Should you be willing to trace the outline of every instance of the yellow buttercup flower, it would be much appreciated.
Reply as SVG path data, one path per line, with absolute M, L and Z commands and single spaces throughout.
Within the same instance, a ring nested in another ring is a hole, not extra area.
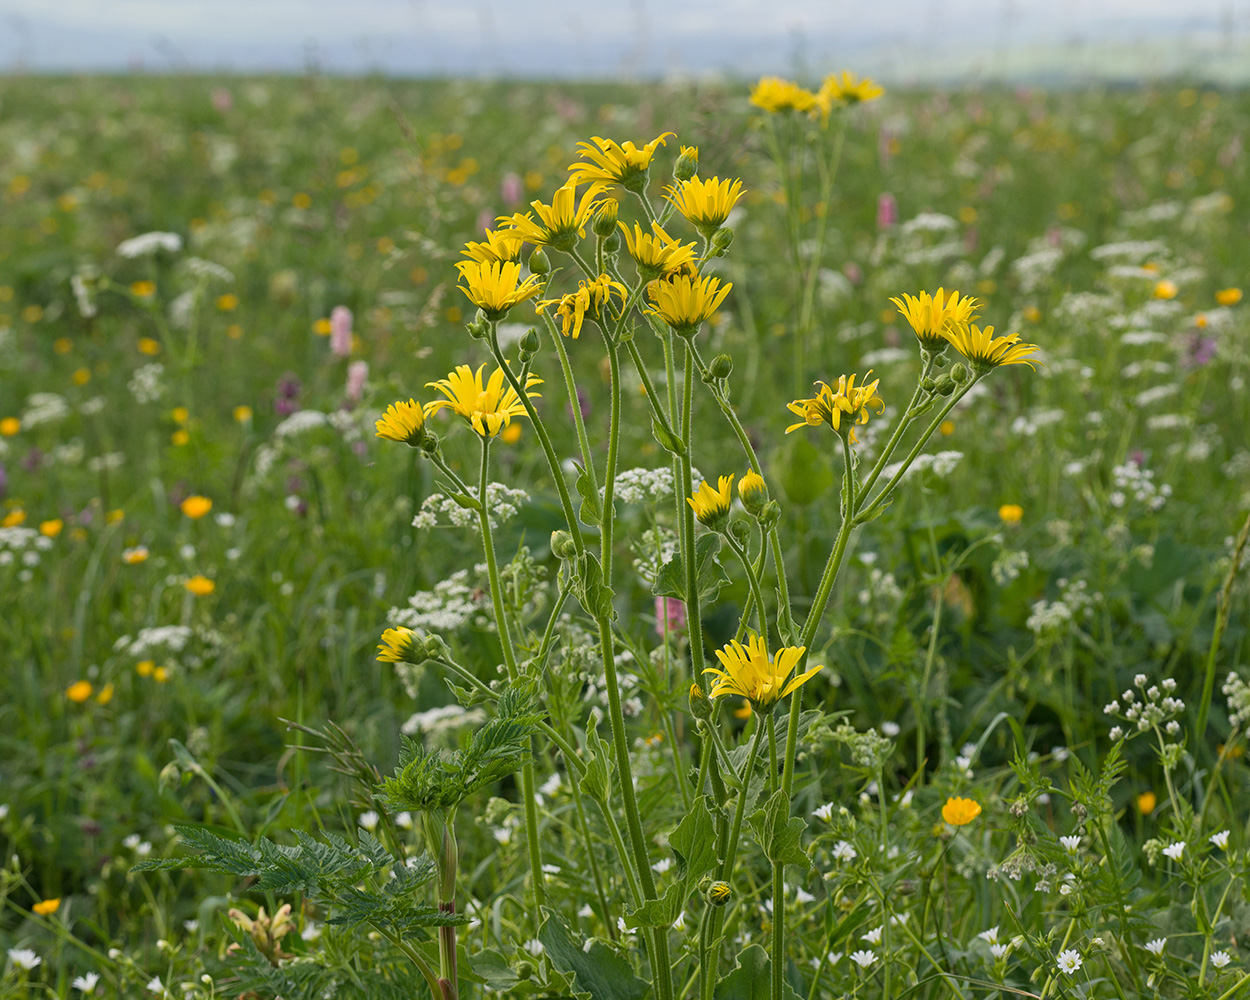
M 584 318 L 589 313 L 594 319 L 600 319 L 615 293 L 622 307 L 628 295 L 628 288 L 604 274 L 592 282 L 581 281 L 576 292 L 569 293 L 558 299 L 542 300 L 535 305 L 539 312 L 550 306 L 556 306 L 555 314 L 562 320 L 562 335 L 578 339 Z
M 701 482 L 697 490 L 687 501 L 694 511 L 696 518 L 703 524 L 714 529 L 719 528 L 727 518 L 732 500 L 732 487 L 734 475 L 719 476 L 718 485 L 715 489 L 706 480 Z
M 39 529 L 42 535 L 49 538 L 54 538 L 61 534 L 64 527 L 64 520 L 57 518 L 41 522 Z
M 751 90 L 750 103 L 770 113 L 793 111 L 805 112 L 811 110 L 817 104 L 817 95 L 793 82 L 776 76 L 767 76 L 761 78 Z
M 512 261 L 486 261 L 468 260 L 455 262 L 464 283 L 457 286 L 471 302 L 483 310 L 489 320 L 497 321 L 503 318 L 512 307 L 541 292 L 541 279 L 533 274 L 520 282 L 520 264 Z
M 651 224 L 651 232 L 645 232 L 637 222 L 631 230 L 624 222 L 618 224 L 623 232 L 627 251 L 637 266 L 641 278 L 646 281 L 679 273 L 694 275 L 697 269 L 697 257 L 696 244 L 692 242 L 684 245 L 672 237 L 656 221 Z
M 867 424 L 869 417 L 869 409 L 875 405 L 880 413 L 884 408 L 884 402 L 875 394 L 880 379 L 859 386 L 855 386 L 856 374 L 839 376 L 837 391 L 824 382 L 816 382 L 820 389 L 814 398 L 794 400 L 786 406 L 789 410 L 804 419 L 786 428 L 786 434 L 803 427 L 827 425 L 841 434 L 843 416 L 847 418 L 850 443 L 855 443 L 857 439 L 854 428 L 855 424 Z M 865 376 L 865 380 L 872 374 L 870 370 Z
M 0 418 L 0 436 L 10 437 L 16 435 L 21 430 L 21 423 L 19 419 L 15 417 L 10 416 L 8 417 Z
M 389 406 L 383 416 L 375 422 L 376 437 L 408 444 L 415 447 L 420 445 L 428 437 L 424 428 L 424 412 L 422 406 L 410 398 L 407 402 L 397 401 Z
M 710 693 L 713 698 L 726 694 L 746 698 L 755 710 L 768 711 L 780 700 L 794 691 L 824 668 L 821 664 L 801 674 L 790 676 L 804 655 L 807 647 L 782 647 L 773 658 L 769 655 L 765 638 L 751 633 L 745 647 L 736 639 L 715 653 L 723 668 L 709 667 L 702 672 L 716 676 L 716 682 Z
M 539 246 L 552 246 L 561 251 L 571 250 L 579 237 L 585 237 L 585 228 L 598 206 L 597 198 L 605 186 L 599 183 L 592 184 L 584 193 L 580 202 L 576 202 L 577 180 L 571 180 L 554 193 L 551 206 L 536 200 L 530 204 L 539 219 L 534 219 L 530 213 L 517 213 L 512 216 L 499 217 L 498 221 L 508 230 L 514 232 L 526 242 Z
M 198 597 L 211 595 L 215 589 L 215 585 L 214 581 L 202 575 L 195 575 L 184 582 L 185 589 L 193 595 Z
M 1157 803 L 1157 795 L 1152 791 L 1148 790 L 1139 794 L 1135 798 L 1135 804 L 1140 814 L 1145 815 L 1149 815 L 1155 810 Z
M 1016 334 L 995 338 L 993 326 L 987 326 L 983 329 L 974 324 L 953 326 L 945 331 L 946 339 L 970 361 L 975 371 L 981 375 L 997 367 L 1016 364 L 1025 364 L 1033 367 L 1042 363 L 1039 358 L 1030 357 L 1041 349 L 1036 345 L 1022 342 Z
M 1230 287 L 1216 292 L 1215 296 L 1217 303 L 1221 306 L 1230 306 L 1235 305 L 1240 302 L 1243 296 L 1242 289 L 1235 287 Z
M 859 79 L 851 71 L 844 71 L 840 74 L 829 74 L 824 80 L 816 95 L 816 102 L 823 114 L 828 115 L 834 105 L 841 104 L 851 105 L 876 99 L 884 93 L 883 89 L 869 78 Z
M 418 638 L 415 632 L 407 627 L 387 628 L 382 634 L 376 659 L 381 662 L 399 663 L 397 662 L 421 663 L 425 658 L 423 653 L 419 655 L 416 650 Z
M 715 311 L 723 301 L 732 287 L 732 283 L 725 283 L 722 287 L 719 279 L 711 276 L 700 278 L 696 275 L 677 274 L 670 279 L 655 281 L 648 287 L 648 293 L 656 307 L 649 312 L 660 316 L 675 333 L 683 337 L 693 337 L 701 326 Z
M 1178 293 L 1179 289 L 1175 282 L 1165 279 L 1156 283 L 1153 290 L 1153 296 L 1158 299 L 1169 300 L 1175 298 Z
M 968 825 L 982 813 L 982 806 L 974 800 L 960 797 L 950 797 L 943 806 L 942 811 L 943 820 L 949 824 L 956 826 Z
M 709 238 L 714 231 L 724 224 L 730 213 L 745 192 L 741 180 L 719 179 L 715 177 L 708 180 L 690 178 L 666 189 L 666 197 L 686 219 L 694 225 L 705 238 Z
M 149 550 L 143 546 L 136 546 L 136 547 L 124 549 L 122 553 L 122 560 L 128 565 L 135 565 L 144 562 L 149 556 Z
M 919 340 L 922 347 L 933 352 L 944 350 L 948 342 L 946 335 L 948 331 L 966 325 L 976 318 L 973 311 L 981 306 L 978 299 L 966 296 L 961 298 L 958 291 L 953 291 L 948 295 L 942 287 L 934 296 L 923 290 L 915 297 L 904 293 L 901 300 L 895 296 L 890 299 L 912 328 Z
M 193 495 L 184 499 L 180 506 L 182 513 L 191 520 L 198 520 L 211 510 L 213 503 L 211 499 L 203 496 Z
M 999 507 L 998 513 L 1001 521 L 1007 524 L 1019 524 L 1022 520 L 1024 514 L 1023 507 L 1017 504 L 1004 504 Z
M 519 262 L 524 241 L 523 237 L 516 232 L 508 230 L 497 231 L 486 229 L 484 242 L 467 242 L 461 254 L 481 263 L 500 262 Z
M 92 694 L 94 690 L 93 686 L 88 680 L 78 680 L 66 689 L 66 697 L 71 701 L 77 703 L 85 702 Z
M 516 417 L 525 415 L 525 407 L 510 385 L 506 385 L 504 371 L 497 368 L 485 384 L 482 377 L 485 363 L 474 373 L 468 365 L 458 366 L 447 378 L 426 384 L 443 393 L 448 398 L 424 404 L 426 417 L 443 408 L 448 408 L 468 421 L 475 431 L 482 436 L 495 436 Z M 524 388 L 540 384 L 543 380 L 530 374 Z M 531 398 L 539 397 L 539 393 L 526 393 Z
M 639 149 L 631 140 L 619 145 L 614 141 L 596 136 L 592 137 L 593 144 L 585 142 L 578 143 L 580 157 L 593 162 L 572 164 L 567 168 L 577 183 L 588 182 L 617 183 L 629 190 L 642 190 L 650 163 L 657 148 L 666 144 L 666 139 L 676 135 L 672 132 L 664 132 L 654 140 Z
M 115 693 L 115 686 L 111 683 L 106 683 L 101 689 L 96 696 L 97 704 L 106 705 L 110 703 Z
M 60 906 L 61 899 L 58 897 L 40 901 L 32 906 L 32 911 L 36 914 L 42 916 L 48 916 L 56 913 Z

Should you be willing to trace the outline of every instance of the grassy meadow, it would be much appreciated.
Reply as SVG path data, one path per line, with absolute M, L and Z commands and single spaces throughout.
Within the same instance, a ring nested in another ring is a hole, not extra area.
M 333 922 L 352 885 L 402 881 L 377 858 L 328 891 L 309 874 L 268 882 L 245 870 L 132 869 L 138 863 L 187 858 L 186 829 L 292 846 L 297 832 L 417 858 L 432 839 L 428 824 L 379 789 L 409 737 L 429 751 L 468 748 L 510 682 L 476 512 L 451 499 L 450 475 L 479 484 L 477 436 L 452 414 L 427 415 L 448 469 L 374 433 L 388 404 L 437 398 L 426 383 L 492 359 L 453 265 L 496 219 L 550 200 L 591 135 L 644 144 L 667 131 L 647 189 L 658 206 L 681 146 L 697 146 L 699 177 L 742 178 L 729 252 L 701 263 L 733 289 L 697 335 L 702 358 L 732 357 L 731 378 L 693 381 L 694 481 L 746 470 L 740 440 L 749 438 L 780 511 L 776 528 L 789 588 L 769 561 L 765 522 L 726 539 L 699 613 L 708 662 L 758 614 L 765 631 L 818 606 L 807 657 L 825 668 L 806 683 L 782 828 L 804 822 L 786 851 L 762 812 L 781 775 L 754 757 L 766 715 L 727 695 L 709 726 L 688 695 L 696 674 L 689 626 L 654 582 L 687 533 L 677 456 L 653 427 L 646 383 L 627 359 L 617 372 L 592 326 L 566 339 L 569 381 L 531 300 L 517 304 L 495 332 L 510 357 L 531 324 L 542 334 L 536 407 L 575 500 L 585 459 L 617 470 L 615 512 L 582 529 L 617 567 L 610 609 L 620 676 L 603 672 L 595 613 L 581 614 L 555 532 L 571 528 L 534 422 L 519 415 L 491 445 L 490 507 L 507 615 L 541 666 L 532 760 L 475 787 L 450 814 L 463 995 L 671 997 L 1195 997 L 1249 997 L 1247 555 L 1250 502 L 1250 228 L 1250 95 L 1176 83 L 1102 90 L 897 91 L 839 112 L 828 130 L 750 105 L 748 83 L 629 85 L 279 79 L 13 77 L 0 82 L 0 997 L 428 997 L 409 961 L 437 963 L 437 932 L 378 917 Z M 871 370 L 885 411 L 867 410 L 854 447 L 861 471 L 876 461 L 927 363 L 891 297 L 942 287 L 980 298 L 980 321 L 1040 347 L 1041 366 L 1005 366 L 961 396 L 874 518 L 844 534 L 844 454 L 829 427 L 785 432 L 813 382 Z M 434 636 L 493 696 L 437 664 L 378 662 L 379 637 L 391 625 Z M 642 319 L 631 346 L 675 415 L 681 362 Z M 606 756 L 622 713 L 643 840 L 619 828 L 622 758 Z M 639 919 L 650 881 L 677 885 L 678 918 Z M 739 797 L 749 801 L 737 866 L 722 851 Z M 835 536 L 846 550 L 827 610 L 818 595 Z M 752 608 L 753 581 L 730 549 L 741 543 L 758 568 L 767 616 Z M 685 849 L 687 821 L 718 843 L 700 867 Z M 761 972 L 781 908 L 787 960 Z M 695 876 L 725 862 L 728 905 Z M 571 260 L 549 251 L 563 293 L 577 284 Z M 608 773 L 600 809 L 587 772 L 573 755 Z M 642 220 L 637 199 L 620 191 L 622 221 Z M 978 804 L 972 821 L 945 809 L 956 797 Z M 717 406 L 726 382 L 742 435 Z M 661 986 L 656 955 L 669 953 L 675 983 Z M 592 443 L 586 457 L 566 383 Z M 729 975 L 704 974 L 709 947 Z

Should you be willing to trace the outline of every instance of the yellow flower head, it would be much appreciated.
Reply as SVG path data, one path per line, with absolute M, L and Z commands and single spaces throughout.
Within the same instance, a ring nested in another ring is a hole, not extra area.
M 64 527 L 63 519 L 57 518 L 41 522 L 39 529 L 42 535 L 49 538 L 54 538 L 61 534 Z
M 1033 367 L 1042 363 L 1039 358 L 1030 357 L 1040 350 L 1039 346 L 1022 342 L 1016 334 L 995 338 L 993 326 L 987 326 L 983 329 L 974 324 L 954 326 L 945 331 L 946 339 L 970 361 L 975 371 L 983 374 L 997 367 L 1015 364 L 1025 364 Z
M 495 436 L 516 417 L 525 415 L 525 407 L 510 385 L 505 385 L 504 369 L 496 369 L 487 382 L 483 382 L 484 363 L 474 373 L 468 365 L 458 366 L 447 378 L 426 384 L 443 393 L 448 398 L 424 404 L 426 417 L 446 407 L 468 421 L 475 431 L 482 436 Z M 530 374 L 524 388 L 542 383 L 542 379 Z M 540 393 L 527 393 L 530 398 L 538 397 Z
M 60 906 L 61 899 L 58 897 L 40 901 L 32 906 L 32 911 L 36 914 L 42 916 L 48 916 L 56 913 Z
M 411 398 L 406 402 L 401 400 L 390 405 L 381 419 L 375 421 L 376 437 L 408 444 L 415 447 L 419 446 L 426 440 L 427 436 L 424 426 L 424 410 Z
M 418 640 L 416 633 L 405 627 L 386 629 L 381 637 L 381 642 L 378 646 L 377 661 L 394 663 L 405 662 L 417 664 L 425 659 L 424 652 L 418 653 L 416 648 Z
M 10 511 L 0 520 L 0 527 L 5 528 L 19 526 L 25 522 L 26 514 L 22 509 L 18 508 Z
M 1016 504 L 1004 504 L 999 507 L 998 513 L 1001 521 L 1007 524 L 1019 524 L 1022 520 L 1024 513 L 1023 506 Z
M 1179 289 L 1175 282 L 1165 279 L 1156 283 L 1153 290 L 1153 296 L 1158 299 L 1169 300 L 1175 298 L 1178 293 Z
M 1140 814 L 1145 815 L 1149 815 L 1155 810 L 1157 803 L 1157 795 L 1152 791 L 1148 790 L 1139 794 L 1135 798 L 1135 804 Z
M 765 480 L 753 470 L 749 470 L 738 483 L 738 494 L 748 512 L 757 516 L 769 500 L 769 491 Z
M 71 701 L 78 703 L 85 702 L 92 694 L 94 690 L 93 686 L 88 680 L 78 680 L 66 689 L 66 697 Z
M 974 800 L 960 797 L 950 797 L 943 806 L 942 811 L 943 820 L 947 823 L 956 826 L 968 825 L 982 813 L 982 806 Z
M 197 520 L 207 514 L 212 508 L 212 499 L 203 496 L 193 495 L 184 499 L 180 506 L 182 513 L 190 519 Z
M 876 99 L 884 93 L 883 89 L 869 78 L 859 79 L 851 71 L 844 71 L 840 74 L 831 74 L 825 78 L 816 95 L 816 103 L 823 115 L 828 115 L 835 105 L 850 105 Z
M 714 177 L 707 180 L 692 178 L 665 189 L 667 198 L 685 218 L 707 238 L 725 222 L 732 210 L 744 193 L 741 180 L 719 179 Z
M 793 111 L 805 112 L 810 110 L 817 104 L 817 95 L 793 82 L 772 75 L 761 78 L 751 90 L 750 103 L 770 113 Z
M 721 880 L 712 881 L 706 892 L 707 901 L 714 906 L 723 906 L 729 902 L 732 897 L 732 888 L 728 882 Z
M 149 550 L 143 546 L 136 546 L 136 547 L 124 549 L 122 553 L 122 561 L 128 565 L 134 565 L 145 562 L 149 555 Z
M 232 409 L 232 415 L 234 420 L 239 423 L 246 423 L 252 420 L 253 416 L 253 411 L 251 407 L 246 405 L 238 405 Z
M 819 389 L 816 397 L 791 401 L 786 407 L 803 420 L 786 428 L 786 434 L 803 427 L 827 425 L 840 434 L 843 417 L 847 418 L 850 443 L 855 443 L 857 439 L 854 428 L 855 423 L 866 424 L 869 418 L 869 408 L 876 406 L 879 412 L 884 409 L 884 402 L 875 394 L 880 379 L 859 386 L 855 386 L 856 374 L 839 376 L 837 391 L 824 382 L 818 382 Z M 865 376 L 865 380 L 872 374 L 871 369 Z
M 584 318 L 588 312 L 594 319 L 600 319 L 615 293 L 622 307 L 628 295 L 628 288 L 604 274 L 591 282 L 581 281 L 576 292 L 569 293 L 558 299 L 542 300 L 537 303 L 537 311 L 542 312 L 547 306 L 556 306 L 555 314 L 562 320 L 562 334 L 578 339 Z
M 106 705 L 110 703 L 114 695 L 115 691 L 114 685 L 110 682 L 105 684 L 101 689 L 96 696 L 96 702 L 102 705 Z
M 16 435 L 21 430 L 21 423 L 19 419 L 15 417 L 10 416 L 8 417 L 0 418 L 0 436 L 9 437 Z
M 497 321 L 503 318 L 512 307 L 541 292 L 540 277 L 532 275 L 520 282 L 520 263 L 508 261 L 487 261 L 468 260 L 455 262 L 464 283 L 457 286 L 473 304 L 481 308 L 489 320 Z
M 806 651 L 806 647 L 785 647 L 779 650 L 775 657 L 770 657 L 764 637 L 749 633 L 747 647 L 735 640 L 715 652 L 723 668 L 709 667 L 702 672 L 716 676 L 716 682 L 710 693 L 713 698 L 726 694 L 746 698 L 755 710 L 768 711 L 780 700 L 798 688 L 823 668 L 821 664 L 791 678 L 792 673 Z
M 669 327 L 680 336 L 688 338 L 694 336 L 703 322 L 711 316 L 723 301 L 732 287 L 731 283 L 721 284 L 719 279 L 711 276 L 700 278 L 696 275 L 678 274 L 669 279 L 652 282 L 648 288 L 648 293 L 656 308 L 649 311 L 660 316 Z
M 734 475 L 720 476 L 717 488 L 713 488 L 706 480 L 701 483 L 693 495 L 687 499 L 697 518 L 702 524 L 714 529 L 719 528 L 727 518 L 732 500 L 732 487 Z
M 215 589 L 215 585 L 214 581 L 202 575 L 197 575 L 190 578 L 184 582 L 185 589 L 193 595 L 199 597 L 211 595 Z
M 1217 303 L 1221 306 L 1230 306 L 1235 305 L 1240 302 L 1243 296 L 1242 289 L 1235 287 L 1230 287 L 1216 292 L 1215 296 Z
M 574 247 L 578 238 L 585 236 L 585 228 L 598 206 L 597 198 L 605 185 L 593 183 L 584 193 L 580 202 L 576 202 L 577 180 L 573 178 L 554 193 L 551 206 L 536 200 L 530 204 L 539 219 L 534 219 L 530 213 L 517 213 L 509 217 L 499 217 L 499 222 L 526 242 L 539 246 L 551 246 L 566 252 Z
M 904 293 L 902 299 L 893 296 L 890 301 L 894 303 L 917 335 L 922 347 L 935 353 L 944 350 L 948 342 L 946 334 L 955 328 L 966 325 L 976 318 L 973 311 L 981 305 L 977 299 L 966 296 L 962 298 L 957 290 L 948 294 L 941 287 L 934 296 L 923 290 L 915 297 Z
M 692 242 L 684 245 L 672 237 L 656 222 L 652 223 L 650 233 L 644 232 L 639 224 L 635 223 L 632 230 L 624 222 L 618 223 L 623 233 L 627 251 L 634 261 L 643 280 L 649 281 L 661 277 L 667 277 L 676 273 L 683 273 L 693 276 L 697 270 L 697 257 L 696 244 Z
M 572 164 L 567 168 L 576 182 L 618 183 L 627 189 L 641 191 L 645 185 L 646 175 L 656 149 L 666 143 L 666 139 L 676 135 L 672 132 L 665 132 L 639 149 L 631 140 L 619 145 L 614 141 L 596 136 L 592 138 L 593 144 L 584 142 L 578 143 L 580 157 L 593 162 Z
M 472 260 L 482 263 L 507 262 L 516 262 L 520 260 L 524 239 L 517 233 L 510 230 L 497 231 L 486 229 L 484 242 L 467 242 L 461 253 Z

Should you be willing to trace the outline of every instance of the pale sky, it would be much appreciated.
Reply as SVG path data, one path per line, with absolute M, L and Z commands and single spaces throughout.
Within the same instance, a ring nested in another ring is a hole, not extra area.
M 408 75 L 628 77 L 717 72 L 740 75 L 808 69 L 815 74 L 843 64 L 891 80 L 1063 73 L 1187 73 L 1216 79 L 1250 75 L 1250 0 L 856 0 L 637 0 L 590 4 L 566 0 L 59 0 L 0 0 L 0 71 L 176 70 L 297 71 L 312 66 L 339 73 L 381 72 Z

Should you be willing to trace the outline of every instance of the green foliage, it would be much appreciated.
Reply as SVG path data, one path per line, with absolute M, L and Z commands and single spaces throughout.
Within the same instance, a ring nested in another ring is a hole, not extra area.
M 568 928 L 558 916 L 549 910 L 544 910 L 544 917 L 538 936 L 553 964 L 560 970 L 574 977 L 573 984 L 574 995 L 599 1000 L 640 1000 L 648 991 L 648 985 L 636 976 L 630 963 L 600 941 L 592 940 L 588 947 L 575 940 Z

